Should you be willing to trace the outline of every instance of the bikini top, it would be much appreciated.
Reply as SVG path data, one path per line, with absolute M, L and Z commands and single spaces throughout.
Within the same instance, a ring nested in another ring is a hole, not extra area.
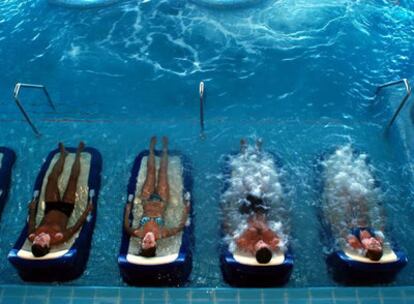
M 155 217 L 143 216 L 140 220 L 140 226 L 144 226 L 146 224 L 151 221 L 153 221 L 159 226 L 164 226 L 164 221 L 162 217 Z
M 140 226 L 143 226 L 148 223 L 148 222 L 153 221 L 159 226 L 164 226 L 164 220 L 161 216 L 157 217 L 143 216 L 140 220 Z M 156 201 L 154 202 L 160 201 L 158 202 L 164 203 L 164 201 L 158 194 L 155 193 L 151 194 L 148 200 L 143 200 L 143 202 L 144 204 L 152 202 Z

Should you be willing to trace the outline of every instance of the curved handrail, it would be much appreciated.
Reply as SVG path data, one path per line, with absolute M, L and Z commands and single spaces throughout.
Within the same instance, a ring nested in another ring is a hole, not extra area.
M 21 83 L 17 83 L 13 91 L 13 96 L 16 104 L 31 127 L 34 132 L 37 136 L 40 136 L 41 134 L 35 126 L 28 115 L 23 106 L 19 98 L 20 89 L 23 88 L 27 88 L 42 89 L 44 93 L 45 94 L 49 104 L 54 111 L 56 111 L 56 108 L 45 86 L 43 85 L 33 84 Z
M 402 83 L 404 83 L 405 88 L 406 90 L 406 94 L 401 101 L 397 109 L 388 123 L 385 130 L 387 131 L 392 125 L 402 109 L 409 98 L 411 94 L 411 88 L 409 83 L 407 79 L 403 79 L 386 83 L 378 86 L 376 91 L 376 95 L 378 94 L 380 90 L 384 88 Z
M 204 90 L 205 86 L 203 81 L 201 81 L 199 85 L 200 106 L 200 126 L 201 130 L 200 133 L 200 137 L 203 138 L 205 137 L 204 132 Z

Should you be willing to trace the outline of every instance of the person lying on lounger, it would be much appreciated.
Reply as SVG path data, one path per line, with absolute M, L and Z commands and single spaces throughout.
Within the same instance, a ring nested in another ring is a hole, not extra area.
M 362 199 L 349 201 L 346 207 L 347 217 L 347 225 L 351 230 L 342 234 L 346 236 L 347 245 L 356 250 L 362 250 L 364 255 L 371 260 L 376 261 L 380 260 L 383 254 L 383 240 L 384 236 L 381 232 L 370 229 L 369 213 L 367 203 L 364 199 Z
M 89 201 L 88 206 L 73 227 L 67 227 L 68 221 L 75 207 L 77 184 L 81 169 L 80 162 L 80 155 L 84 147 L 84 143 L 80 141 L 76 154 L 75 160 L 72 167 L 68 183 L 62 199 L 60 196 L 58 185 L 58 180 L 63 170 L 67 153 L 62 143 L 59 143 L 60 155 L 51 172 L 48 178 L 45 190 L 45 207 L 44 216 L 39 226 L 36 228 L 35 220 L 37 211 L 38 198 L 35 198 L 29 205 L 29 221 L 28 238 L 32 243 L 31 249 L 34 256 L 39 257 L 43 256 L 49 253 L 51 246 L 63 243 L 71 238 L 79 229 L 85 221 L 89 213 L 93 208 L 93 203 Z
M 156 142 L 156 136 L 151 138 L 147 166 L 147 173 L 145 181 L 141 191 L 140 199 L 142 200 L 143 209 L 143 213 L 139 222 L 139 226 L 135 228 L 130 227 L 129 216 L 132 207 L 131 203 L 126 204 L 125 210 L 124 227 L 127 233 L 131 236 L 142 238 L 141 245 L 141 250 L 140 255 L 147 257 L 154 257 L 156 254 L 157 240 L 173 236 L 182 231 L 186 223 L 188 215 L 189 207 L 188 200 L 185 206 L 182 217 L 178 226 L 173 228 L 164 228 L 164 214 L 169 202 L 168 163 L 168 141 L 167 137 L 163 137 L 163 147 L 158 176 L 158 182 L 155 188 L 156 176 L 155 157 L 154 150 Z
M 323 161 L 324 171 L 324 211 L 326 218 L 333 229 L 334 233 L 338 239 L 338 243 L 355 251 L 373 261 L 379 261 L 383 254 L 384 235 L 382 233 L 385 224 L 384 213 L 381 206 L 377 203 L 380 198 L 380 189 L 378 189 L 370 168 L 367 163 L 367 155 L 362 153 L 355 153 L 354 149 L 350 145 L 346 145 L 337 149 L 330 157 Z
M 355 249 L 365 250 L 365 256 L 370 259 L 374 261 L 380 260 L 383 254 L 383 240 L 380 233 L 376 232 L 372 232 L 366 228 L 358 228 L 355 233 L 347 236 L 347 241 L 350 246 Z
M 273 231 L 269 227 L 266 219 L 266 215 L 262 213 L 255 213 L 249 217 L 248 222 L 248 226 L 241 234 L 236 240 L 237 247 L 241 250 L 248 252 L 255 256 L 258 263 L 265 264 L 269 262 L 272 258 L 272 251 L 278 250 L 277 249 L 280 241 L 278 235 Z
M 280 242 L 280 239 L 276 232 L 270 229 L 267 219 L 267 214 L 270 210 L 270 203 L 266 197 L 261 197 L 248 191 L 245 197 L 239 201 L 239 209 L 240 213 L 249 215 L 247 222 L 247 228 L 236 238 L 235 242 L 239 250 L 250 253 L 256 257 L 257 262 L 264 264 L 268 263 L 272 258 L 272 251 L 277 250 Z M 256 146 L 254 152 L 248 152 L 247 141 L 243 139 L 240 142 L 240 155 L 242 156 L 248 153 L 255 153 L 259 162 L 260 162 L 261 147 L 262 143 L 259 139 L 256 143 Z M 265 189 L 264 181 L 256 181 L 261 185 L 256 185 L 257 187 Z M 249 187 L 252 185 L 244 185 Z

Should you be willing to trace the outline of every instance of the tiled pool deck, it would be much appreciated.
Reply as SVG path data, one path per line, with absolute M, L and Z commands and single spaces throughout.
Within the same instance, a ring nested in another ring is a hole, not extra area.
M 53 304 L 82 303 L 103 304 L 116 303 L 121 304 L 154 303 L 175 303 L 179 304 L 194 303 L 242 303 L 309 304 L 317 303 L 324 304 L 372 304 L 376 303 L 387 304 L 401 304 L 414 303 L 414 287 L 395 287 L 373 288 L 368 287 L 348 288 L 335 287 L 276 289 L 214 289 L 164 288 L 103 287 L 69 287 L 34 285 L 27 286 L 9 285 L 1 285 L 0 290 L 0 303 L 9 304 L 20 304 L 24 303 L 31 304 Z

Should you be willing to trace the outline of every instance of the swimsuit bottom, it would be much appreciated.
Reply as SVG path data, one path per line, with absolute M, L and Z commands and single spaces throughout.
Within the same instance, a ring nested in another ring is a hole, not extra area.
M 240 201 L 239 210 L 240 213 L 245 214 L 254 213 L 258 213 L 267 214 L 270 208 L 267 202 L 260 199 L 256 201 L 252 201 L 245 198 Z
M 45 205 L 45 215 L 49 213 L 50 211 L 55 210 L 60 212 L 64 214 L 69 218 L 71 215 L 74 209 L 74 204 L 70 203 L 63 202 L 59 201 L 60 202 L 46 202 Z

